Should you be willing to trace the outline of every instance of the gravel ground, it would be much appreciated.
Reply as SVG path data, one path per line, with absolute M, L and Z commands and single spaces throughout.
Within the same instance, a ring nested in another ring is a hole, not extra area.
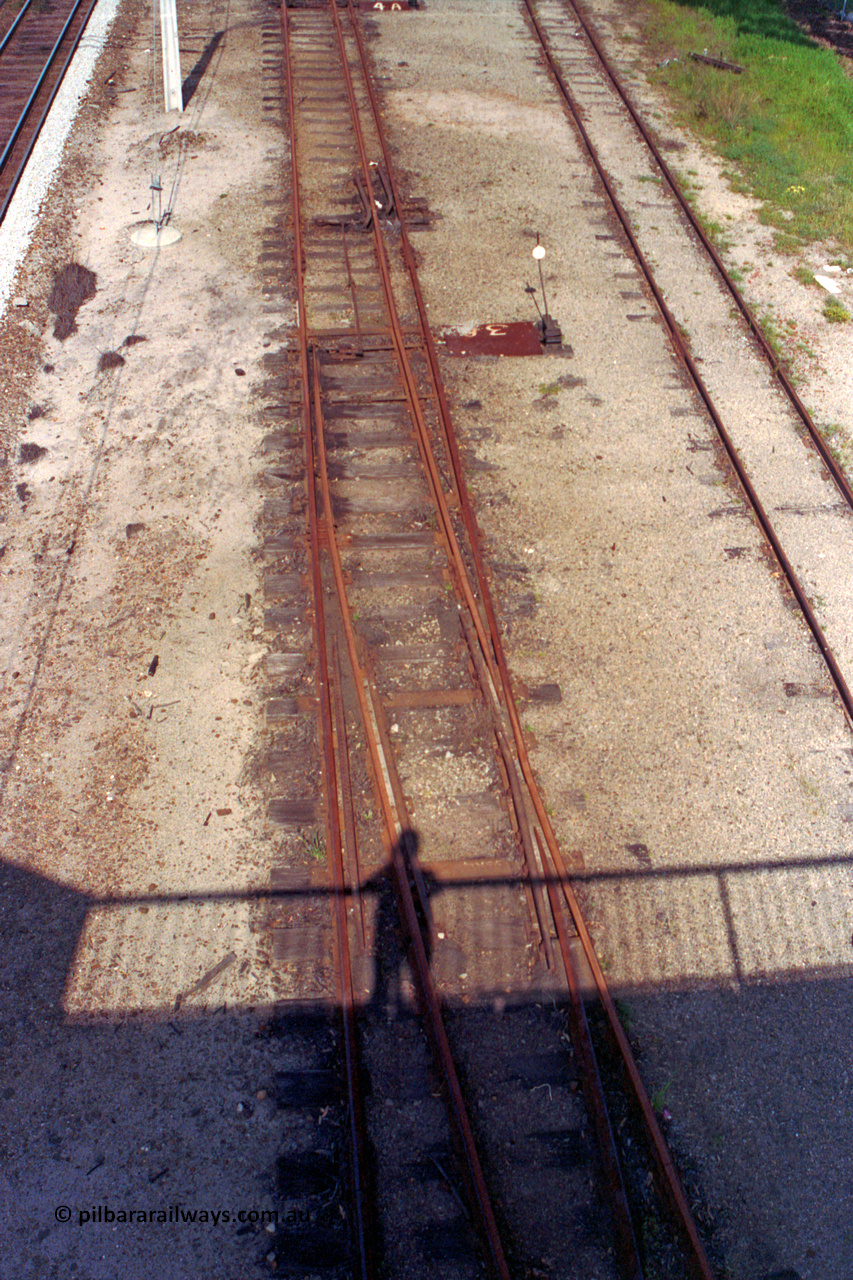
M 163 116 L 149 90 L 157 74 L 149 8 L 125 4 L 98 68 L 14 292 L 29 303 L 7 315 L 2 334 L 4 373 L 14 391 L 4 405 L 3 641 L 2 798 L 4 955 L 2 971 L 3 1085 L 0 1276 L 237 1277 L 257 1274 L 271 1240 L 259 1224 L 175 1224 L 171 1211 L 259 1212 L 275 1206 L 276 1160 L 294 1125 L 271 1101 L 271 1080 L 288 1062 L 288 1047 L 267 1029 L 273 985 L 257 918 L 244 893 L 267 884 L 274 848 L 250 762 L 259 731 L 260 611 L 254 525 L 263 495 L 255 482 L 262 426 L 252 407 L 268 329 L 286 318 L 280 302 L 265 295 L 256 261 L 268 212 L 263 186 L 279 184 L 285 143 L 263 113 L 264 76 L 246 82 L 245 67 L 262 61 L 261 5 L 228 2 L 204 11 L 182 9 L 185 73 L 209 51 L 213 55 L 182 119 Z M 149 215 L 151 173 L 161 173 L 181 242 L 160 252 L 134 247 L 130 230 Z M 97 1206 L 167 1215 L 144 1225 L 79 1220 Z M 85 298 L 57 338 L 56 277 Z
M 524 318 L 536 232 L 546 245 L 548 302 L 575 354 L 543 360 L 445 362 L 472 455 L 473 481 L 499 584 L 513 668 L 530 688 L 549 679 L 561 684 L 562 703 L 525 709 L 537 767 L 566 848 L 574 851 L 598 945 L 638 1043 L 650 1087 L 667 1106 L 675 1148 L 694 1160 L 715 1224 L 712 1246 L 720 1267 L 747 1280 L 778 1273 L 826 1277 L 850 1274 L 850 1230 L 839 1208 L 850 1195 L 848 1078 L 850 938 L 850 736 L 821 665 L 718 458 L 711 429 L 677 371 L 638 279 L 512 5 L 462 4 L 430 8 L 413 24 L 384 22 L 376 47 L 399 159 L 442 220 L 418 240 L 427 299 L 435 322 L 456 327 Z M 732 416 L 760 418 L 768 380 L 740 343 L 754 389 L 734 370 Z M 727 355 L 719 339 L 696 328 L 692 349 L 709 364 Z M 594 4 L 586 7 L 624 32 L 625 8 Z M 677 147 L 689 145 L 662 114 L 655 127 Z M 700 291 L 700 313 L 713 299 L 687 267 L 681 281 Z M 805 485 L 809 463 L 790 458 Z
M 263 1230 L 75 1227 L 78 1211 L 105 1202 L 142 1208 L 259 1209 L 274 1204 L 276 1159 L 294 1126 L 269 1100 L 269 1081 L 288 1053 L 267 1023 L 279 980 L 243 890 L 264 886 L 275 850 L 253 761 L 263 734 L 258 681 L 264 646 L 254 555 L 261 428 L 255 395 L 268 331 L 293 320 L 285 295 L 265 287 L 255 265 L 286 157 L 277 117 L 261 101 L 278 87 L 262 74 L 261 5 L 221 0 L 207 13 L 179 6 L 187 64 L 209 60 L 176 134 L 155 100 L 150 10 L 125 6 L 13 293 L 29 302 L 2 321 L 3 556 L 3 786 L 4 1034 L 0 1276 L 245 1276 L 266 1265 Z M 546 246 L 548 302 L 574 352 L 532 360 L 444 360 L 492 562 L 514 672 L 528 686 L 557 681 L 563 701 L 524 708 L 542 788 L 582 884 L 595 936 L 678 1152 L 691 1164 L 716 1227 L 711 1242 L 722 1273 L 743 1280 L 844 1280 L 853 1275 L 850 1061 L 851 741 L 819 660 L 718 458 L 710 428 L 683 382 L 512 0 L 444 0 L 415 13 L 371 18 L 390 131 L 411 187 L 439 216 L 417 240 L 427 298 L 436 328 L 534 317 L 525 289 L 537 232 Z M 819 297 L 791 281 L 748 203 L 728 192 L 709 157 L 690 149 L 707 209 L 728 208 L 756 298 L 783 281 L 785 306 L 802 308 L 816 334 L 807 398 L 836 422 L 847 413 L 843 343 L 819 330 Z M 182 241 L 155 254 L 130 245 L 129 228 L 147 216 L 151 172 L 162 172 Z M 68 338 L 56 338 L 49 301 L 56 273 L 73 262 L 98 278 Z M 623 30 L 626 10 L 597 0 L 590 9 Z M 659 102 L 661 132 L 688 149 Z M 53 1220 L 56 1204 L 73 1208 L 70 1227 Z M 224 961 L 209 987 L 191 988 Z

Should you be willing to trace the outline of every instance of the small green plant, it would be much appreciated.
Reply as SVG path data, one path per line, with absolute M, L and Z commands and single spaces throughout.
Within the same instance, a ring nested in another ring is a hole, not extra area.
M 541 396 L 558 396 L 560 389 L 559 383 L 555 382 L 550 383 L 543 383 L 538 386 L 538 391 Z
M 769 311 L 765 311 L 759 318 L 759 324 L 765 338 L 779 360 L 780 365 L 787 369 L 790 363 L 776 319 Z
M 633 1010 L 629 1002 L 623 999 L 616 999 L 615 1004 L 616 1010 L 623 1028 L 628 1035 L 631 1033 L 634 1021 L 634 1015 Z
M 851 318 L 851 314 L 844 305 L 835 298 L 829 298 L 825 304 L 823 313 L 826 320 L 830 323 L 843 323 L 848 322 Z
M 800 283 L 804 285 L 811 285 L 815 284 L 815 278 L 813 272 L 806 266 L 800 264 L 793 268 L 791 275 Z
M 313 831 L 311 835 L 302 837 L 302 844 L 304 852 L 312 858 L 319 861 L 326 858 L 326 850 L 324 841 L 321 835 L 318 831 Z
M 774 233 L 773 244 L 776 251 L 784 255 L 790 255 L 798 252 L 803 246 L 803 242 L 801 238 L 784 231 L 777 231 Z
M 650 1099 L 653 1108 L 656 1113 L 660 1113 L 664 1108 L 666 1104 L 667 1098 L 672 1088 L 673 1082 L 674 1081 L 670 1080 L 655 1090 Z
M 719 221 L 705 217 L 700 214 L 699 219 L 705 233 L 720 254 L 725 254 L 731 248 L 731 237 L 728 229 Z

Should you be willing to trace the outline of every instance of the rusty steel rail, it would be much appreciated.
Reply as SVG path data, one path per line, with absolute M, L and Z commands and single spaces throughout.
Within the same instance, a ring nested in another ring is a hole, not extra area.
M 398 893 L 415 961 L 415 974 L 422 1006 L 429 1012 L 425 1022 L 444 1075 L 445 1087 L 461 1151 L 471 1201 L 492 1272 L 500 1280 L 509 1280 L 510 1275 L 446 1033 L 407 877 L 400 874 L 399 832 L 404 818 L 384 786 L 383 751 L 375 725 L 383 715 L 380 700 L 363 673 L 347 600 L 342 564 L 334 533 L 333 509 L 325 449 L 325 433 L 317 351 L 309 346 L 304 285 L 300 195 L 296 156 L 295 113 L 288 14 L 285 6 L 282 13 L 291 151 L 292 197 L 299 322 L 299 338 L 314 607 L 315 644 L 317 650 L 324 788 L 328 800 L 327 832 L 335 894 L 335 914 L 349 1102 L 354 1190 L 357 1196 L 356 1232 L 363 1280 L 373 1276 L 372 1231 L 365 1202 L 367 1182 L 364 1155 L 365 1144 L 353 1013 L 352 984 L 343 876 L 343 861 L 338 802 L 338 769 L 332 740 L 336 699 L 330 688 L 315 476 L 319 477 L 326 519 L 325 525 L 348 652 L 373 769 L 374 783 L 382 806 L 387 850 L 394 867 Z M 352 117 L 368 175 L 363 139 L 358 130 L 358 115 L 339 20 L 335 12 L 343 66 L 348 80 Z M 378 261 L 385 266 L 386 288 L 394 306 L 381 237 L 373 219 Z M 414 379 L 409 368 L 408 393 L 416 395 Z M 405 354 L 405 342 L 397 320 L 400 347 Z
M 489 671 L 498 670 L 493 692 L 500 701 L 509 724 L 519 764 L 531 804 L 563 890 L 563 894 L 592 971 L 614 1042 L 621 1058 L 626 1083 L 642 1115 L 646 1127 L 661 1194 L 667 1204 L 688 1257 L 690 1274 L 696 1280 L 713 1280 L 713 1274 L 673 1162 L 620 1021 L 574 891 L 530 763 L 512 689 L 512 683 L 493 604 L 482 549 L 482 540 L 468 491 L 449 406 L 416 269 L 414 256 L 404 222 L 401 218 L 401 248 L 411 280 L 437 401 L 440 407 L 443 440 L 452 466 L 462 519 L 469 538 L 477 585 L 488 627 L 489 647 L 483 654 L 490 659 Z M 384 131 L 378 97 L 368 77 L 367 88 L 391 192 L 398 209 L 401 205 L 391 156 Z M 357 23 L 352 24 L 362 61 L 366 63 L 366 53 Z M 619 1188 L 611 1184 L 608 1189 L 611 1203 L 619 1203 Z M 600 1135 L 609 1123 L 606 1115 L 595 1120 Z M 602 1157 L 607 1170 L 607 1156 Z
M 550 71 L 570 113 L 586 151 L 657 305 L 673 350 L 689 376 L 713 423 L 742 488 L 815 640 L 849 719 L 853 725 L 853 696 L 815 613 L 752 482 L 681 334 L 634 232 L 627 214 L 620 202 L 607 172 L 584 125 L 581 112 L 560 71 L 530 0 L 523 0 Z
M 509 1280 L 510 1274 L 485 1178 L 444 1024 L 408 878 L 403 863 L 399 837 L 407 816 L 399 811 L 401 788 L 395 802 L 384 785 L 386 754 L 378 739 L 382 736 L 386 750 L 389 745 L 387 734 L 377 730 L 384 717 L 378 693 L 363 671 L 348 603 L 342 564 L 335 537 L 332 500 L 325 450 L 325 427 L 320 389 L 319 363 L 316 349 L 312 356 L 313 411 L 316 428 L 318 470 L 326 514 L 328 541 L 349 654 L 373 770 L 374 782 L 382 807 L 387 845 L 395 875 L 396 887 L 414 960 L 414 971 L 427 1031 L 443 1074 L 443 1083 L 463 1161 L 462 1165 L 478 1230 L 493 1274 L 501 1280 Z M 373 217 L 371 226 L 397 360 L 412 417 L 425 437 L 428 432 L 396 305 L 385 247 L 378 219 Z M 355 139 L 361 161 L 363 182 L 370 189 L 370 169 L 340 16 L 334 1 L 331 6 Z M 462 562 L 462 554 L 448 519 L 445 529 L 456 553 L 451 562 Z M 434 458 L 430 476 L 434 495 L 443 493 Z M 480 616 L 469 587 L 461 580 L 459 584 L 472 612 Z M 309 489 L 314 475 L 314 466 L 309 466 Z
M 819 453 L 844 501 L 853 509 L 853 489 L 792 383 L 775 352 L 767 340 L 760 324 L 729 273 L 716 248 L 706 233 L 645 123 L 634 106 L 627 91 L 615 71 L 578 0 L 569 0 L 579 24 L 634 124 L 651 153 L 661 173 L 695 234 L 713 263 L 721 280 L 749 328 L 763 355 Z M 525 0 L 529 13 L 531 0 Z
M 400 789 L 394 788 L 396 795 L 389 794 L 383 779 L 389 766 L 390 742 L 384 724 L 384 714 L 376 688 L 363 670 L 349 608 L 343 566 L 334 533 L 332 499 L 324 440 L 325 432 L 317 350 L 312 351 L 313 416 L 317 441 L 316 461 L 328 529 L 328 543 L 349 656 L 371 761 L 375 788 L 382 809 L 387 849 L 394 869 L 396 886 L 414 960 L 414 971 L 429 1037 L 443 1072 L 443 1081 L 461 1150 L 469 1195 L 494 1274 L 502 1280 L 510 1278 L 494 1213 L 444 1024 L 417 916 L 417 912 L 402 861 L 399 835 L 408 827 Z M 312 442 L 307 486 L 313 491 L 314 455 Z M 330 792 L 329 808 L 336 809 L 336 792 Z M 322 613 L 322 599 L 315 598 L 315 609 Z M 319 576 L 319 544 L 314 573 Z
M 450 411 L 405 224 L 401 218 L 400 245 L 415 299 L 428 372 L 439 413 L 439 436 L 448 462 L 463 532 L 458 534 L 408 353 L 408 343 L 398 316 L 382 227 L 374 216 L 370 226 L 389 317 L 389 331 L 458 600 L 463 631 L 503 763 L 531 887 L 539 896 L 536 912 L 545 951 L 550 945 L 550 921 L 553 917 L 569 988 L 573 1037 L 584 1072 L 586 1092 L 614 1221 L 614 1239 L 624 1276 L 636 1280 L 642 1274 L 612 1132 L 575 975 L 563 909 L 555 886 L 560 885 L 575 929 L 587 954 L 617 1045 L 626 1064 L 625 1075 L 647 1122 L 663 1195 L 671 1207 L 689 1260 L 689 1272 L 699 1280 L 711 1280 L 712 1275 L 684 1196 L 586 930 L 526 750 L 489 585 L 478 526 L 469 497 Z M 417 988 L 429 1035 L 445 1076 L 445 1090 L 462 1154 L 462 1166 L 493 1275 L 509 1274 L 450 1051 L 401 844 L 401 834 L 408 826 L 405 802 L 396 774 L 382 703 L 354 630 L 335 527 L 325 447 L 319 356 L 309 346 L 304 292 L 299 282 L 300 361 L 310 507 L 316 473 L 321 487 L 327 537 L 343 631 L 384 825 L 386 851 L 391 859 L 399 905 L 409 939 Z M 385 183 L 393 207 L 402 207 L 353 2 L 345 7 L 364 70 L 364 80 L 384 161 Z M 338 5 L 330 1 L 361 168 L 361 185 L 371 189 L 370 169 Z M 295 257 L 300 278 L 303 259 L 297 176 L 294 170 Z M 337 773 L 334 758 L 324 765 L 330 806 L 337 809 Z M 320 568 L 314 564 L 315 602 L 323 608 Z M 296 153 L 292 85 L 289 81 L 292 153 Z M 328 732 L 332 713 L 321 706 L 324 733 Z M 464 537 L 473 570 L 472 579 L 459 537 Z M 548 884 L 548 904 L 543 900 L 542 883 Z M 319 535 L 313 534 L 314 551 L 319 554 Z M 317 633 L 318 647 L 327 642 Z
M 312 566 L 313 622 L 318 669 L 320 730 L 323 749 L 323 778 L 326 795 L 330 797 L 326 815 L 328 860 L 334 889 L 333 901 L 347 1099 L 351 1185 L 354 1220 L 352 1228 L 360 1280 L 373 1280 L 377 1274 L 373 1257 L 375 1234 L 370 1198 L 366 1132 L 355 1021 L 355 1003 L 346 911 L 346 881 L 338 804 L 338 770 L 334 747 L 335 708 L 332 694 L 322 596 L 319 524 L 315 486 L 309 363 L 303 265 L 300 192 L 296 156 L 294 89 L 290 57 L 290 34 L 286 8 L 282 6 L 281 15 L 291 155 L 291 193 L 295 246 L 295 271 L 298 301 L 299 349 L 302 384 L 303 433 L 308 480 L 307 489 Z

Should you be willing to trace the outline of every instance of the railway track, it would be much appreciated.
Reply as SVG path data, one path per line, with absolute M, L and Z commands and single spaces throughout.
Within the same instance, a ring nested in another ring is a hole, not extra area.
M 849 721 L 853 722 L 853 697 L 849 680 L 853 659 L 848 640 L 853 598 L 849 589 L 828 584 L 816 547 L 834 543 L 845 560 L 853 549 L 853 490 L 705 230 L 639 112 L 581 3 L 552 0 L 523 0 L 532 31 L 605 192 L 614 219 L 629 246 L 664 325 L 670 343 L 715 428 L 737 479 L 821 654 Z M 756 384 L 755 350 L 765 363 L 771 381 L 753 396 L 762 405 L 762 419 L 742 406 L 742 388 Z M 721 361 L 698 339 L 695 346 L 686 335 L 702 328 L 707 338 L 709 315 L 727 359 Z M 800 454 L 799 464 L 780 472 L 774 461 L 776 454 Z M 642 184 L 655 183 L 655 198 L 651 202 Z M 657 260 L 656 249 L 666 235 L 667 248 Z M 835 498 L 827 498 L 827 484 L 834 486 Z
M 279 424 L 268 440 L 271 484 L 307 474 L 304 511 L 275 496 L 267 502 L 267 623 L 280 633 L 268 670 L 281 676 L 268 705 L 268 726 L 276 732 L 269 763 L 281 787 L 269 812 L 285 831 L 323 826 L 326 871 L 294 863 L 273 870 L 278 960 L 310 969 L 319 990 L 334 986 L 342 1021 L 337 1050 L 345 1082 L 338 1175 L 351 1188 L 345 1212 L 351 1228 L 336 1257 L 359 1274 L 421 1275 L 440 1264 L 447 1275 L 530 1274 L 562 1257 L 566 1275 L 643 1275 L 640 1212 L 669 1216 L 674 1226 L 663 1251 L 672 1274 L 712 1275 L 707 1259 L 607 987 L 530 766 L 447 399 L 418 281 L 406 220 L 423 225 L 427 212 L 398 187 L 355 6 L 293 4 L 281 12 L 292 165 L 292 233 L 299 328 L 288 344 L 268 356 L 268 412 Z M 627 1190 L 585 1010 L 581 972 L 594 989 L 644 1144 L 643 1186 L 656 1183 L 658 1199 L 640 1209 L 637 1182 Z M 313 620 L 313 672 L 299 656 L 305 637 L 299 590 Z M 305 751 L 315 750 L 323 788 L 306 793 Z M 319 893 L 331 903 L 333 929 L 324 935 L 319 914 L 306 926 Z M 282 253 L 285 225 L 274 225 L 266 252 L 273 263 Z M 590 1187 L 592 1165 L 606 1205 L 603 1214 Z M 296 1267 L 291 1240 L 276 1263 Z M 550 1165 L 547 1194 L 541 1188 L 541 1164 Z M 490 1011 L 474 1017 L 471 1002 Z
M 8 4 L 0 11 L 0 150 L 0 223 L 4 217 L 67 70 L 83 36 L 97 0 L 63 0 L 59 3 L 46 5 L 36 0 L 25 0 L 19 7 Z

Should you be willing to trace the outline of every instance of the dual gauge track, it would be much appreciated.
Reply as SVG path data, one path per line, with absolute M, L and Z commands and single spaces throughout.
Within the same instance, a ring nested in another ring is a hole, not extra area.
M 654 1264 L 666 1257 L 672 1274 L 711 1277 L 709 1264 L 595 952 L 528 758 L 472 508 L 408 231 L 424 211 L 401 190 L 386 141 L 356 4 L 302 3 L 284 6 L 281 22 L 291 157 L 291 219 L 298 327 L 269 362 L 280 425 L 269 441 L 271 477 L 307 476 L 305 512 L 268 502 L 268 623 L 281 623 L 269 670 L 282 674 L 269 705 L 275 776 L 284 794 L 271 802 L 271 815 L 294 828 L 315 813 L 325 832 L 325 867 L 274 871 L 278 955 L 334 974 L 344 1098 L 323 1108 L 338 1115 L 335 1157 L 324 1236 L 281 1240 L 275 1263 L 284 1275 L 340 1268 L 356 1275 L 532 1276 L 561 1257 L 560 1274 L 642 1277 L 645 1263 L 637 1222 L 642 1213 L 669 1224 Z M 606 1047 L 608 1080 L 617 1087 L 644 1156 L 625 1173 L 596 1048 Z M 316 750 L 322 772 L 322 797 L 292 798 L 315 727 L 306 730 L 305 707 L 316 707 Z M 299 951 L 306 919 L 326 902 L 332 923 L 326 957 Z M 300 612 L 292 608 L 293 588 L 310 583 L 313 670 L 299 662 Z M 329 1069 L 306 1049 L 306 1078 Z M 299 1190 L 289 1174 L 282 1188 L 285 1199 Z M 598 1032 L 590 1033 L 587 1004 L 595 1007 Z

